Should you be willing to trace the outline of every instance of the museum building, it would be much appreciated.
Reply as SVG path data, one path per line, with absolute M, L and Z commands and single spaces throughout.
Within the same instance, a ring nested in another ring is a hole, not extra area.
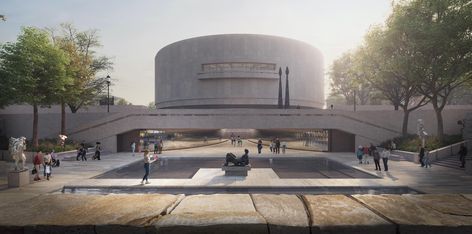
M 158 109 L 187 109 L 196 108 L 200 109 L 223 108 L 277 108 L 280 94 L 284 100 L 289 96 L 290 108 L 322 108 L 324 103 L 323 64 L 322 54 L 319 50 L 308 44 L 297 40 L 274 36 L 250 34 L 225 34 L 197 37 L 175 42 L 161 49 L 155 57 L 155 102 Z

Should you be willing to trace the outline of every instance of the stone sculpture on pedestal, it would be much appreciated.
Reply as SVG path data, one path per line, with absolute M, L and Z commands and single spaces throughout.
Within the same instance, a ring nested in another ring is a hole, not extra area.
M 24 153 L 26 149 L 26 137 L 15 138 L 11 137 L 9 143 L 9 148 L 10 154 L 15 161 L 15 171 L 25 170 L 25 165 L 26 157 Z M 18 164 L 20 160 L 21 162 L 21 169 Z

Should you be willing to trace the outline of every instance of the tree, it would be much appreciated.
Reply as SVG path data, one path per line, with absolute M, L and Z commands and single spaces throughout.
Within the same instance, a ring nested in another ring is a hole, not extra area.
M 344 54 L 339 58 L 333 62 L 330 73 L 329 73 L 331 81 L 331 95 L 333 96 L 340 95 L 344 96 L 347 105 L 351 105 L 354 104 L 354 98 L 359 99 L 359 104 L 363 105 L 367 104 L 370 99 L 373 92 L 372 88 L 369 83 L 365 82 L 358 70 L 356 70 L 355 63 L 355 52 L 349 52 Z
M 157 109 L 156 106 L 155 101 L 153 101 L 148 104 L 148 109 L 151 110 L 156 110 Z
M 430 100 L 435 111 L 437 120 L 437 132 L 439 140 L 443 141 L 444 134 L 442 112 L 453 90 L 472 79 L 472 4 L 470 0 L 437 0 L 433 1 L 427 0 L 417 0 L 413 1 L 403 2 L 395 6 L 391 21 L 391 30 L 398 31 L 405 35 L 409 40 L 411 50 L 411 65 L 415 67 L 415 72 L 418 77 L 422 77 L 419 92 Z
M 390 28 L 388 19 L 386 28 L 378 27 L 372 29 L 367 35 L 365 39 L 365 44 L 358 52 L 357 60 L 358 70 L 361 70 L 366 80 L 394 105 L 394 109 L 397 110 L 401 107 L 403 111 L 402 134 L 405 137 L 408 133 L 409 114 L 420 107 L 425 105 L 429 102 L 426 97 L 419 94 L 419 87 L 423 78 L 416 73 L 416 67 L 412 66 L 413 59 L 412 50 L 409 45 L 408 37 L 401 32 Z
M 119 98 L 118 102 L 117 100 L 117 105 L 131 105 L 133 104 L 127 101 L 127 100 L 123 98 Z
M 72 24 L 66 23 L 62 23 L 59 32 L 56 36 L 56 29 L 48 29 L 55 44 L 59 46 L 70 58 L 67 68 L 67 75 L 72 78 L 73 82 L 67 86 L 62 94 L 61 103 L 61 134 L 65 134 L 66 117 L 65 112 L 65 105 L 68 105 L 72 113 L 76 113 L 81 107 L 93 104 L 106 87 L 106 77 L 98 77 L 99 72 L 111 69 L 112 63 L 108 57 L 101 56 L 97 56 L 94 49 L 101 46 L 99 42 L 98 30 L 78 31 Z
M 53 45 L 45 31 L 31 27 L 25 27 L 22 31 L 15 43 L 8 43 L 2 46 L 0 53 L 0 61 L 2 61 L 2 71 L 6 77 L 1 79 L 8 79 L 14 90 L 12 99 L 18 102 L 22 102 L 27 103 L 33 106 L 33 146 L 38 147 L 38 106 L 47 106 L 57 101 L 58 95 L 69 82 L 65 73 L 65 66 L 68 62 L 68 56 L 61 50 Z

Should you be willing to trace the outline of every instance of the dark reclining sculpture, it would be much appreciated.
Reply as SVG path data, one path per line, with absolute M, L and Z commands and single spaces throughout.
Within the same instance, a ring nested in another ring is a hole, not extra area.
M 224 166 L 228 166 L 229 163 L 231 163 L 235 166 L 245 166 L 249 164 L 249 158 L 247 154 L 244 154 L 239 160 L 234 154 L 230 153 L 227 153 L 226 156 L 226 161 L 224 165 Z

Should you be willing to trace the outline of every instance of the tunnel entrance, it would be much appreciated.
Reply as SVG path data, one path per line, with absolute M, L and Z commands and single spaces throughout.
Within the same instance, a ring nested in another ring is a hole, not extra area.
M 259 139 L 262 140 L 263 144 L 268 146 L 272 142 L 278 140 L 288 148 L 292 149 L 316 151 L 329 152 L 353 152 L 355 149 L 355 135 L 336 129 L 154 129 L 150 130 L 135 130 L 124 133 L 117 136 L 117 148 L 118 152 L 127 152 L 131 151 L 131 144 L 135 142 L 138 152 L 147 148 L 152 149 L 157 142 L 162 142 L 164 145 L 164 150 L 196 147 L 210 145 L 219 143 L 229 139 L 232 137 L 236 138 L 240 138 L 244 141 L 248 141 L 256 144 Z

